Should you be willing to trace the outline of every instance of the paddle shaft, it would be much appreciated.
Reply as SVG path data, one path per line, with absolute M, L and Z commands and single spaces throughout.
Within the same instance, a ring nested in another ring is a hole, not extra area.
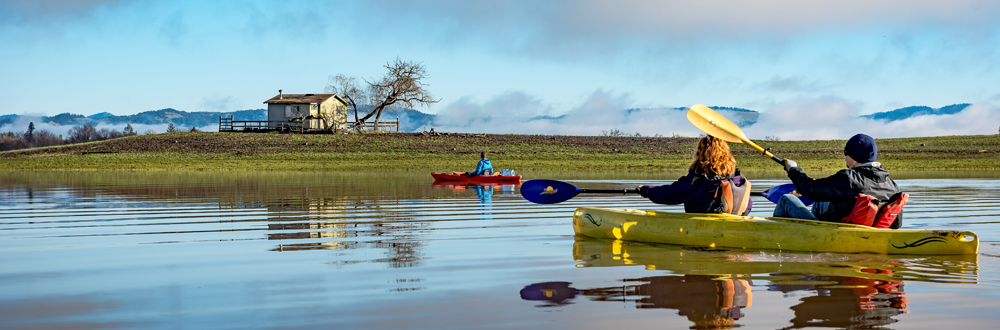
M 636 189 L 580 189 L 579 193 L 589 193 L 610 194 L 636 194 L 640 192 Z M 751 192 L 750 195 L 755 196 L 764 197 L 763 192 Z
M 774 161 L 784 166 L 784 161 L 780 158 L 774 155 L 768 151 L 751 141 L 747 138 L 741 136 L 741 142 L 753 148 L 765 156 L 770 158 Z
M 636 189 L 580 189 L 579 193 L 596 193 L 613 194 L 617 193 L 626 194 L 636 194 L 640 192 Z

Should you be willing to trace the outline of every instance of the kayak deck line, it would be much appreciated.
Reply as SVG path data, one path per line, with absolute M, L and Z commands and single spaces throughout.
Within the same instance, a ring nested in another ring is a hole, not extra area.
M 770 249 L 811 252 L 858 253 L 920 255 L 954 255 L 977 254 L 979 245 L 978 235 L 969 231 L 899 229 L 879 229 L 861 225 L 775 217 L 746 217 L 724 214 L 678 213 L 641 210 L 582 207 L 574 212 L 573 224 L 576 234 L 590 237 L 718 248 Z

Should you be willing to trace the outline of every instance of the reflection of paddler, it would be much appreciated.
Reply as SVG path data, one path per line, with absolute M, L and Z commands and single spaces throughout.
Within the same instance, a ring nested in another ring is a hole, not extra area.
M 831 285 L 778 285 L 771 288 L 784 292 L 804 290 L 814 290 L 818 295 L 802 298 L 802 303 L 791 307 L 795 314 L 788 329 L 811 327 L 858 328 L 871 328 L 880 327 L 897 322 L 892 317 L 906 312 L 908 300 L 903 291 L 903 282 L 892 280 L 881 280 L 857 277 L 829 276 L 812 276 L 802 279 L 812 282 L 829 282 Z M 885 270 L 866 269 L 862 272 L 876 273 L 889 273 Z
M 491 201 L 494 189 L 493 185 L 486 186 L 482 186 L 476 185 L 478 186 L 473 186 L 480 201 Z
M 626 297 L 637 296 L 642 297 L 636 300 L 636 308 L 662 308 L 678 310 L 678 314 L 686 317 L 695 324 L 694 328 L 728 328 L 736 326 L 735 321 L 743 316 L 741 309 L 752 306 L 751 284 L 747 281 L 738 279 L 718 280 L 715 276 L 701 275 L 686 275 L 682 276 L 662 276 L 625 280 L 630 281 L 646 282 L 642 284 L 629 286 L 581 290 L 582 295 L 597 297 L 591 299 L 601 301 L 622 301 Z

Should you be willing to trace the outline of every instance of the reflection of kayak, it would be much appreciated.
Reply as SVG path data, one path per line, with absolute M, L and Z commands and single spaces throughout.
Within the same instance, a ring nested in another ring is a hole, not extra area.
M 806 275 L 851 277 L 884 280 L 910 280 L 934 282 L 967 283 L 978 283 L 978 255 L 927 256 L 903 261 L 863 255 L 819 254 L 786 252 L 778 255 L 741 250 L 710 249 L 581 237 L 577 237 L 573 246 L 573 258 L 580 263 L 578 267 L 642 266 L 649 270 L 666 271 L 674 274 L 727 276 L 731 274 L 756 274 L 774 284 L 785 284 L 789 281 L 798 281 Z
M 450 189 L 456 191 L 462 191 L 468 189 L 491 189 L 496 191 L 507 192 L 514 194 L 515 188 L 519 182 L 470 182 L 452 181 L 436 180 L 430 185 L 434 188 Z
M 574 229 L 577 234 L 597 238 L 609 238 L 632 241 L 663 243 L 718 248 L 724 247 L 733 248 L 768 249 L 817 252 L 934 255 L 977 254 L 979 242 L 975 233 L 967 231 L 892 229 L 877 229 L 867 226 L 796 219 L 747 217 L 718 214 L 673 213 L 637 210 L 621 210 L 598 208 L 578 208 L 574 214 Z
M 489 175 L 469 176 L 468 173 L 460 172 L 455 173 L 431 173 L 435 180 L 442 181 L 476 182 L 490 183 L 493 182 L 503 182 L 520 183 L 521 175 L 503 176 L 497 174 Z
M 436 180 L 432 183 L 432 187 L 437 188 L 448 188 L 454 190 L 460 190 L 482 188 L 487 188 L 500 189 L 502 185 L 500 183 L 492 182 L 466 182 L 452 181 Z

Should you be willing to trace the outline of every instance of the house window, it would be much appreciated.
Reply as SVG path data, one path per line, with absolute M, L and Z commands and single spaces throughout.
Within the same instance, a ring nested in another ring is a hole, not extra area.
M 289 118 L 298 117 L 299 115 L 299 106 L 297 105 L 286 105 L 285 108 L 285 117 Z

